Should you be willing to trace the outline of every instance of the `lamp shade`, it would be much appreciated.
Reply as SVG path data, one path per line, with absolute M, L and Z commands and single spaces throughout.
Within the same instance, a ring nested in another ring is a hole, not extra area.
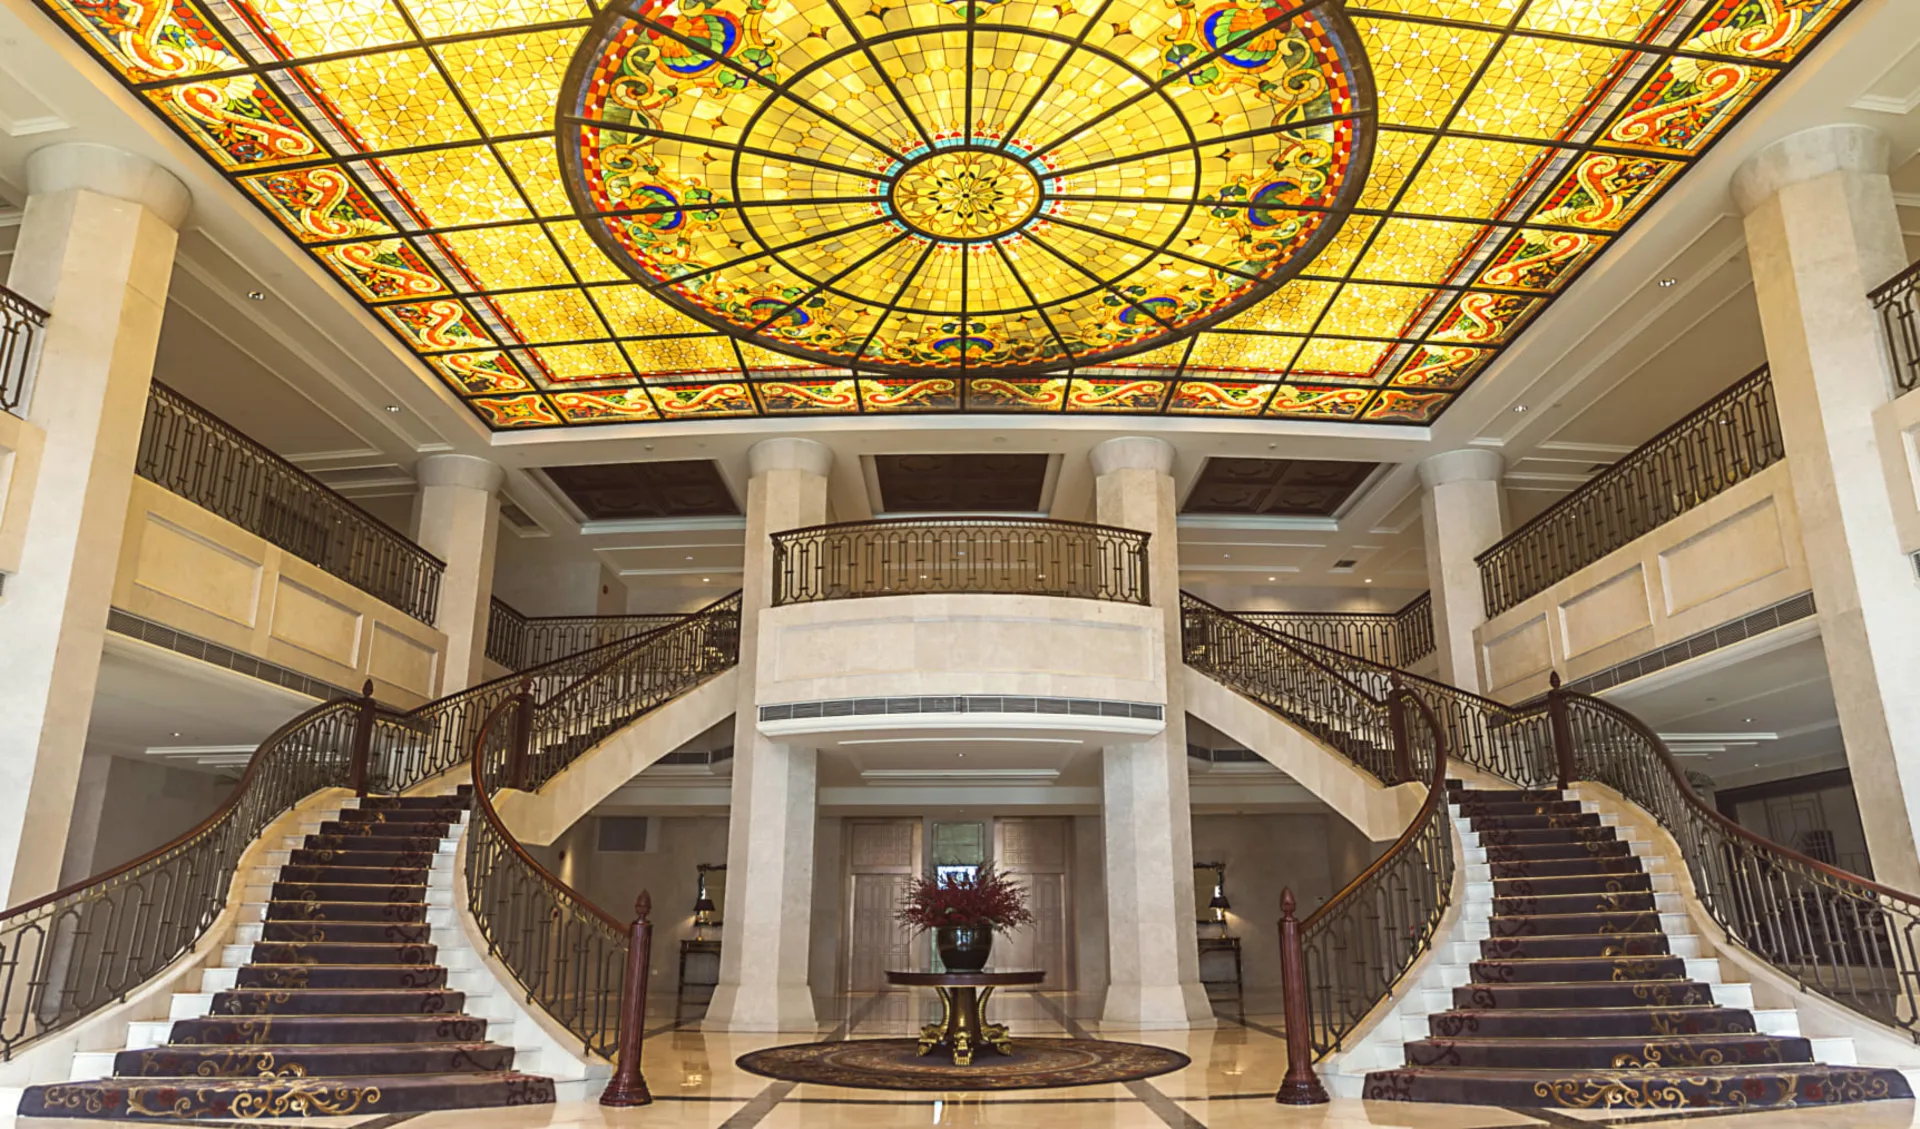
M 702 895 L 696 902 L 694 909 L 696 913 L 711 913 L 715 911 L 715 905 L 711 898 Z
M 1231 908 L 1229 901 L 1223 892 L 1216 892 L 1208 904 L 1209 909 L 1222 910 L 1227 910 Z

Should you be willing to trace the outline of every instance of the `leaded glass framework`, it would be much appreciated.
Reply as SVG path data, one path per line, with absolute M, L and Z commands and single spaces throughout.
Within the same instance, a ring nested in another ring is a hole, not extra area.
M 591 0 L 40 0 L 41 5 L 320 262 L 492 428 L 515 428 L 756 415 L 954 411 L 1163 413 L 1412 424 L 1429 423 L 1858 0 L 1349 0 L 1341 8 L 1374 91 L 1372 150 L 1349 215 L 1274 291 L 1189 337 L 1127 355 L 1092 355 L 1061 371 L 973 366 L 977 344 L 940 345 L 935 324 L 904 336 L 950 362 L 945 369 L 816 363 L 734 338 L 659 297 L 609 258 L 570 196 L 557 154 L 558 109 L 575 54 L 619 20 Z M 643 10 L 674 29 L 661 56 L 684 68 L 670 95 L 716 144 L 692 158 L 703 170 L 723 164 L 748 115 L 700 86 L 749 79 L 696 48 L 702 42 L 749 69 L 783 66 L 789 76 L 864 39 L 926 105 L 961 96 L 960 129 L 974 120 L 957 67 L 969 26 L 1019 29 L 1047 66 L 1075 35 L 1149 77 L 1192 61 L 1209 27 L 1245 32 L 1291 14 L 1263 3 L 1140 2 L 1111 17 L 1120 0 L 1005 1 L 973 11 L 963 0 L 675 0 Z M 1044 209 L 1046 172 L 942 162 L 895 175 L 886 198 L 908 222 L 985 232 Z M 782 99 L 787 126 L 772 133 L 789 168 L 842 176 L 854 165 L 801 148 L 800 111 Z M 1123 198 L 1081 224 L 1112 248 L 1135 220 Z M 1102 113 L 1135 92 L 1115 78 L 1069 92 Z M 807 94 L 887 114 L 887 90 L 820 89 Z M 1035 74 L 1019 62 L 1001 68 L 1023 77 L 979 85 L 984 110 Z M 1099 142 L 1120 159 L 1166 141 L 1110 136 Z M 892 30 L 921 47 L 909 61 L 876 41 Z M 1181 272 L 1192 264 L 1156 254 L 1151 270 Z M 837 163 L 838 173 L 799 163 L 801 154 Z M 1176 237 L 1168 251 L 1211 254 Z M 1055 337 L 1028 333 L 1029 356 Z M 954 259 L 997 261 L 979 248 Z

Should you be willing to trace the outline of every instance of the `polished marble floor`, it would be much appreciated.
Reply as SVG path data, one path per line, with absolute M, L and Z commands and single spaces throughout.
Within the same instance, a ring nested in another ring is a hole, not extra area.
M 1219 1003 L 1219 1026 L 1213 1030 L 1172 1033 L 1105 1030 L 1089 1013 L 1091 1003 L 1067 994 L 1018 993 L 995 997 L 993 1019 L 1008 1022 L 1016 1035 L 1105 1037 L 1170 1046 L 1193 1059 L 1189 1068 L 1143 1082 L 992 1094 L 883 1092 L 770 1081 L 736 1068 L 736 1057 L 762 1047 L 817 1039 L 895 1036 L 914 1032 L 938 1010 L 930 994 L 889 993 L 821 1002 L 821 1031 L 766 1036 L 700 1032 L 693 1009 L 676 1016 L 671 998 L 654 1004 L 643 1067 L 657 1102 L 634 1110 L 608 1110 L 588 1101 L 533 1108 L 308 1120 L 329 1129 L 543 1129 L 862 1129 L 872 1126 L 1032 1127 L 1054 1129 L 1586 1129 L 1591 1126 L 1676 1126 L 1697 1121 L 1736 1122 L 1739 1129 L 1920 1129 L 1914 1101 L 1782 1112 L 1694 1111 L 1649 1114 L 1623 1111 L 1531 1111 L 1486 1107 L 1340 1101 L 1317 1107 L 1281 1107 L 1271 1098 L 1286 1065 L 1276 998 Z M 19 1128 L 99 1126 L 100 1122 L 22 1119 Z

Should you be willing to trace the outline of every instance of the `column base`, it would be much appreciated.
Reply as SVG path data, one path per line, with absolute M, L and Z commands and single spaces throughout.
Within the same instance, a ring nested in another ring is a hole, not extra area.
M 1115 982 L 1108 986 L 1101 1022 L 1102 1029 L 1153 1030 L 1187 1030 L 1216 1028 L 1218 1022 L 1202 985 L 1195 981 L 1178 984 L 1151 985 Z
M 757 1033 L 791 1032 L 814 1033 L 819 1028 L 810 989 L 805 985 L 770 987 L 722 983 L 715 990 L 706 1015 L 700 1022 L 700 1030 Z

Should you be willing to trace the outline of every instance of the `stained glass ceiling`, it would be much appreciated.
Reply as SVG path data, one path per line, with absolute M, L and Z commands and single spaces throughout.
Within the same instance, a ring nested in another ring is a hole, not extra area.
M 1429 422 L 1849 8 L 1854 0 L 1331 0 L 1294 6 L 1181 0 L 649 0 L 606 11 L 590 0 L 41 0 L 46 9 L 295 239 L 489 425 L 500 429 L 757 415 L 951 411 L 1160 413 L 1413 424 Z M 614 192 L 593 179 L 624 161 L 629 177 Z

